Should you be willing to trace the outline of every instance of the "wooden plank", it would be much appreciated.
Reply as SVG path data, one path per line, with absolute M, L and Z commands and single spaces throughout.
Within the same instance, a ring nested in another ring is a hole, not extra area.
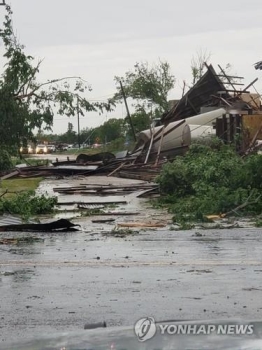
M 0 179 L 1 181 L 7 179 L 14 177 L 18 175 L 19 175 L 20 172 L 17 170 L 14 171 L 1 177 Z
M 161 228 L 166 227 L 166 224 L 161 223 L 157 223 L 147 222 L 149 223 L 143 222 L 128 222 L 124 223 L 118 223 L 117 225 L 120 227 L 151 227 L 156 227 Z
M 90 202 L 74 201 L 69 201 L 67 202 L 59 202 L 56 204 L 61 206 L 66 205 L 76 205 L 74 204 L 81 205 L 98 205 L 121 204 L 127 204 L 127 201 L 110 201 L 94 202 L 95 201 Z
M 236 89 L 229 77 L 227 76 L 225 72 L 219 64 L 218 66 L 223 74 L 224 76 L 224 78 L 226 78 L 228 82 L 228 84 L 230 84 L 235 92 L 236 90 Z
M 110 173 L 106 176 L 109 177 L 111 176 L 119 170 L 125 165 L 125 162 L 124 162 L 120 164 L 120 166 L 115 169 Z

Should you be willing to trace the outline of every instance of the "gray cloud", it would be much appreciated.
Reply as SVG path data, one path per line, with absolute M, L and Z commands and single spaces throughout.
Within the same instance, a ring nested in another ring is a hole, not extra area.
M 44 80 L 71 75 L 81 76 L 92 84 L 93 88 L 90 98 L 99 99 L 114 93 L 115 87 L 113 79 L 114 75 L 122 75 L 138 61 L 156 62 L 160 58 L 168 61 L 177 79 L 176 88 L 170 94 L 171 98 L 180 97 L 182 83 L 184 79 L 189 83 L 191 82 L 190 64 L 192 55 L 199 49 L 206 49 L 212 53 L 211 63 L 224 65 L 229 62 L 234 65 L 233 72 L 245 76 L 247 83 L 262 73 L 255 71 L 252 64 L 262 58 L 261 42 L 262 38 L 261 22 L 262 2 L 257 0 L 222 0 L 218 3 L 205 0 L 190 0 L 182 2 L 167 0 L 158 1 L 154 0 L 93 0 L 11 0 L 14 13 L 14 24 L 21 42 L 25 44 L 29 53 L 36 57 L 45 58 L 41 68 L 40 78 Z M 80 121 L 82 126 L 95 126 L 104 121 L 106 117 L 90 113 L 86 118 Z M 60 132 L 66 130 L 68 118 L 55 117 L 54 132 Z M 110 117 L 121 117 L 126 114 L 120 106 Z M 3 17 L 3 8 L 0 8 L 0 21 Z M 262 87 L 259 81 L 257 88 Z M 2 53 L 4 48 L 0 47 Z M 75 126 L 76 121 L 72 120 Z
M 205 0 L 192 0 L 184 1 L 164 0 L 160 2 L 156 0 L 99 0 L 95 1 L 89 0 L 12 0 L 12 5 L 15 13 L 14 18 L 17 29 L 28 45 L 46 45 L 89 44 L 131 40 L 143 38 L 181 36 L 214 31 L 222 31 L 261 27 L 261 1 L 257 0 L 246 1 L 222 0 L 216 3 Z

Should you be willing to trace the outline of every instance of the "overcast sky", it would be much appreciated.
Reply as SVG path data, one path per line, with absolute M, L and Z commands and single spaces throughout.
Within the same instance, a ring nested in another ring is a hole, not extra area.
M 262 91 L 262 71 L 255 71 L 253 64 L 262 58 L 262 0 L 222 0 L 218 1 L 198 0 L 177 1 L 173 0 L 27 0 L 5 0 L 12 5 L 14 25 L 20 40 L 26 47 L 27 53 L 39 58 L 44 58 L 39 77 L 42 81 L 67 76 L 81 76 L 92 85 L 93 90 L 89 95 L 92 100 L 102 100 L 113 95 L 115 91 L 114 76 L 123 74 L 137 62 L 144 61 L 151 63 L 157 62 L 159 58 L 168 61 L 176 78 L 176 88 L 170 93 L 170 98 L 180 98 L 183 81 L 191 82 L 190 62 L 195 52 L 201 49 L 211 52 L 211 62 L 216 69 L 218 64 L 225 66 L 228 62 L 233 65 L 232 73 L 244 76 L 246 85 L 256 77 L 261 78 L 255 87 Z M 105 121 L 106 115 L 99 116 L 92 113 L 81 119 L 81 127 L 96 126 Z M 68 117 L 55 116 L 53 131 L 57 133 L 67 131 Z M 121 107 L 114 113 L 108 114 L 108 118 L 125 116 L 125 109 Z M 71 120 L 76 128 L 76 120 L 71 118 Z M 0 6 L 0 11 L 4 12 L 4 8 Z M 3 54 L 3 44 L 0 49 Z

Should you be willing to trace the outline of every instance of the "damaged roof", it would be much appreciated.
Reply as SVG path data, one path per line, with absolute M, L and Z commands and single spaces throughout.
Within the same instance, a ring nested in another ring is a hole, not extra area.
M 181 99 L 170 111 L 169 113 L 162 117 L 162 122 L 167 123 L 182 119 L 196 115 L 200 113 L 201 107 L 205 106 L 214 105 L 214 97 L 211 95 L 216 95 L 220 92 L 224 92 L 222 96 L 226 99 L 230 97 L 223 83 L 219 78 L 214 69 L 212 65 L 209 65 L 207 70 L 205 74 L 200 79 Z

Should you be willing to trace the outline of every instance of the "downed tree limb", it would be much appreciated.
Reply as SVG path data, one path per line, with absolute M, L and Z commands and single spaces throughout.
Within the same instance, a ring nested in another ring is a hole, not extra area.
M 262 195 L 259 195 L 255 200 L 251 201 L 249 201 L 250 196 L 251 198 L 252 192 L 250 195 L 244 203 L 240 205 L 228 212 L 223 214 L 223 217 L 225 217 L 233 213 L 237 213 L 238 210 L 241 209 L 245 208 L 246 206 L 258 203 L 258 202 L 260 199 Z
M 7 188 L 3 193 L 0 194 L 0 198 L 4 196 L 6 196 L 4 195 L 8 193 L 8 192 Z

